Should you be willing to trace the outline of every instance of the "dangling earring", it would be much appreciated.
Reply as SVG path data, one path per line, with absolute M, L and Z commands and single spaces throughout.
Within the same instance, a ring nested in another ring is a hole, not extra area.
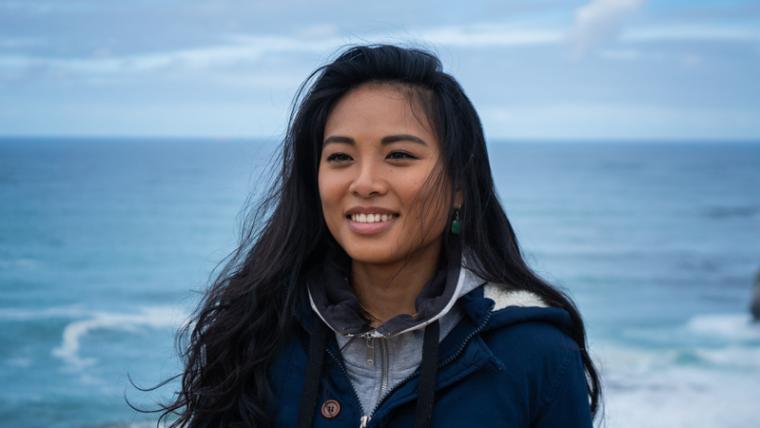
M 461 223 L 459 219 L 459 208 L 455 208 L 454 215 L 454 217 L 451 223 L 451 228 L 450 230 L 452 235 L 459 235 L 461 228 Z

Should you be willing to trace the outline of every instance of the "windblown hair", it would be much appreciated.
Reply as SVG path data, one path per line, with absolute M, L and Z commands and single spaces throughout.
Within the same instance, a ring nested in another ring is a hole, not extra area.
M 464 193 L 460 211 L 461 231 L 458 235 L 444 234 L 442 255 L 452 250 L 451 239 L 458 239 L 463 248 L 475 255 L 479 264 L 471 268 L 482 278 L 512 289 L 528 290 L 541 296 L 549 305 L 564 308 L 573 320 L 572 330 L 568 332 L 579 346 L 585 368 L 591 412 L 596 418 L 601 396 L 599 376 L 587 351 L 584 323 L 575 305 L 567 295 L 538 277 L 527 265 L 520 251 L 516 237 L 496 194 L 480 120 L 471 102 L 455 79 L 443 71 L 440 60 L 433 54 L 424 50 L 387 45 L 369 45 L 348 47 L 331 62 L 315 70 L 300 86 L 294 99 L 286 133 L 282 143 L 280 170 L 273 178 L 268 191 L 252 208 L 244 224 L 240 244 L 226 260 L 190 321 L 177 334 L 177 343 L 184 365 L 180 388 L 173 402 L 161 405 L 159 423 L 165 419 L 174 427 L 272 427 L 270 406 L 275 406 L 267 372 L 281 345 L 294 334 L 294 315 L 297 307 L 307 301 L 304 281 L 308 271 L 323 262 L 324 255 L 340 249 L 324 223 L 317 180 L 325 123 L 333 107 L 347 92 L 365 83 L 382 83 L 403 87 L 422 107 L 440 143 L 440 162 L 446 178 Z M 452 185 L 449 197 L 453 205 L 454 189 Z M 454 212 L 449 208 L 449 222 Z

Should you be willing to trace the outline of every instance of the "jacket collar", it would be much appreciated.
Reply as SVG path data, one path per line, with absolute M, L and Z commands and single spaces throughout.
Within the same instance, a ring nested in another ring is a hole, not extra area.
M 562 308 L 550 306 L 538 295 L 526 290 L 509 290 L 504 285 L 492 283 L 481 278 L 471 270 L 464 268 L 463 273 L 461 295 L 457 300 L 458 304 L 462 309 L 470 329 L 474 329 L 484 322 L 483 331 L 494 329 L 531 320 L 547 322 L 556 325 L 564 330 L 568 330 L 572 324 L 569 313 Z M 307 333 L 311 333 L 313 323 L 319 318 L 309 301 L 308 292 L 304 292 L 300 304 L 296 306 L 295 318 Z
M 399 315 L 387 321 L 375 329 L 371 328 L 368 321 L 363 317 L 358 301 L 348 280 L 349 269 L 335 264 L 326 266 L 318 275 L 308 282 L 307 291 L 310 305 L 314 313 L 318 316 L 334 331 L 345 336 L 364 335 L 371 337 L 391 337 L 422 328 L 440 319 L 449 313 L 460 297 L 486 282 L 466 268 L 469 259 L 456 244 L 448 254 L 450 259 L 441 261 L 441 266 L 431 281 L 427 283 L 416 299 L 417 316 Z

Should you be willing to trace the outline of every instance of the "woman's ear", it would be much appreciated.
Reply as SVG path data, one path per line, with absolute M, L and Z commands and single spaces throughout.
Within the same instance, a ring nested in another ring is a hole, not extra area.
M 461 189 L 461 187 L 457 187 L 455 194 L 455 196 L 454 207 L 457 208 L 461 207 L 463 203 L 463 193 Z

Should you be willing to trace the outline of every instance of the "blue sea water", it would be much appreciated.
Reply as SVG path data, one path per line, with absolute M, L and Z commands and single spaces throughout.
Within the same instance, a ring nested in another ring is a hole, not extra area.
M 151 386 L 176 373 L 180 366 L 173 345 L 174 332 L 194 307 L 215 266 L 235 247 L 241 210 L 251 190 L 263 187 L 258 172 L 276 162 L 269 157 L 276 144 L 263 141 L 136 139 L 0 139 L 0 385 L 0 427 L 151 427 L 156 418 L 130 410 L 124 398 L 143 408 L 172 395 L 171 387 L 144 394 L 129 385 L 127 374 L 140 386 Z M 590 350 L 604 382 L 606 427 L 757 427 L 756 405 L 760 386 L 760 324 L 752 324 L 747 310 L 754 275 L 760 268 L 760 144 L 721 143 L 493 143 L 488 148 L 499 194 L 532 267 L 575 299 L 587 322 Z

